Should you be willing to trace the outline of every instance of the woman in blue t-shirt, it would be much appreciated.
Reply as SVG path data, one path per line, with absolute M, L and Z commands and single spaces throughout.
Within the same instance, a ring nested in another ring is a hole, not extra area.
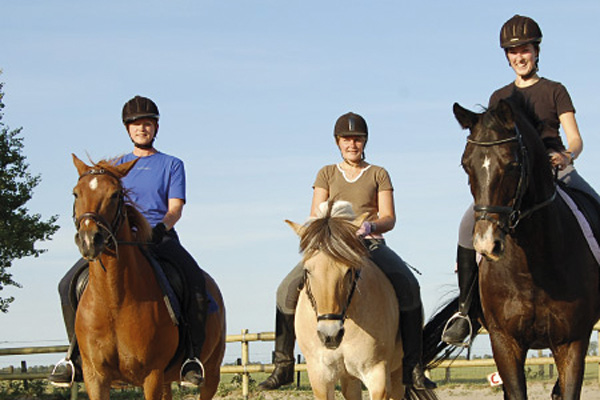
M 187 360 L 181 373 L 182 385 L 197 386 L 203 382 L 200 354 L 205 336 L 205 324 L 208 305 L 204 276 L 201 269 L 189 253 L 182 247 L 174 227 L 181 217 L 185 201 L 185 172 L 183 162 L 178 158 L 159 152 L 154 146 L 159 126 L 159 109 L 152 100 L 140 96 L 136 96 L 124 105 L 122 115 L 123 122 L 134 147 L 133 151 L 117 160 L 116 165 L 139 158 L 135 166 L 122 181 L 123 185 L 128 191 L 129 200 L 137 206 L 153 228 L 152 243 L 152 250 L 159 259 L 164 259 L 177 268 L 183 276 L 186 285 L 185 296 L 182 306 L 191 345 Z M 64 318 L 69 340 L 73 342 L 70 358 L 71 363 L 65 363 L 63 368 L 56 368 L 48 379 L 57 386 L 70 386 L 72 382 L 72 368 L 75 368 L 75 380 L 81 380 L 81 364 L 75 340 L 74 325 L 77 303 L 75 294 L 78 278 L 88 266 L 87 260 L 81 259 L 67 272 L 59 284 L 59 291 Z

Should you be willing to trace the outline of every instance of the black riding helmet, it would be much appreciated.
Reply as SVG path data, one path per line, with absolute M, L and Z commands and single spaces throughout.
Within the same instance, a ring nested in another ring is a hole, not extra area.
M 366 122 L 363 117 L 359 115 L 352 112 L 348 112 L 338 118 L 335 124 L 334 131 L 334 137 L 353 136 L 364 136 L 368 139 L 368 128 Z
M 122 119 L 124 124 L 126 125 L 137 120 L 144 118 L 151 118 L 158 122 L 159 118 L 159 111 L 157 106 L 151 99 L 137 95 L 124 104 L 122 112 Z
M 501 29 L 500 36 L 500 45 L 504 50 L 511 48 L 530 43 L 534 44 L 536 47 L 541 43 L 542 37 L 542 33 L 538 24 L 532 19 L 528 17 L 519 15 L 514 15 L 512 18 L 505 22 Z

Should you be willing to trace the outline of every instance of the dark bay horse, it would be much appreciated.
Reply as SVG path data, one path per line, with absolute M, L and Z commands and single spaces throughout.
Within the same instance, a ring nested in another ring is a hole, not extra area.
M 454 104 L 454 113 L 462 128 L 470 130 L 461 163 L 469 178 L 470 187 L 474 200 L 475 224 L 473 239 L 475 250 L 484 256 L 479 269 L 480 294 L 485 326 L 489 332 L 495 361 L 504 384 L 504 398 L 509 399 L 527 399 L 524 363 L 528 349 L 550 348 L 558 368 L 559 378 L 553 394 L 554 399 L 579 399 L 585 365 L 584 361 L 593 326 L 600 316 L 599 268 L 572 213 L 560 196 L 556 194 L 557 189 L 545 147 L 527 114 L 517 102 L 507 99 L 482 113 L 475 113 Z
M 79 343 L 86 389 L 91 400 L 109 399 L 111 384 L 126 383 L 142 387 L 147 400 L 171 399 L 171 382 L 179 380 L 183 354 L 177 351 L 180 337 L 178 328 L 172 321 L 163 299 L 163 295 L 150 264 L 140 249 L 150 238 L 150 227 L 145 219 L 134 206 L 126 203 L 126 193 L 120 181 L 138 160 L 116 166 L 104 160 L 90 167 L 73 155 L 73 160 L 80 176 L 74 190 L 74 218 L 77 230 L 76 242 L 83 257 L 89 260 L 89 283 L 80 300 L 76 315 L 75 330 Z M 206 274 L 206 288 L 218 305 L 218 311 L 207 316 L 206 337 L 201 358 L 205 368 L 205 383 L 201 390 L 202 399 L 212 399 L 219 384 L 221 364 L 225 348 L 225 310 L 223 300 L 215 281 Z

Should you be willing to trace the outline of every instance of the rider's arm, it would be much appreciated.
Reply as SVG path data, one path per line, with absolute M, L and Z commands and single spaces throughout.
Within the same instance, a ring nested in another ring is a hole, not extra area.
M 176 198 L 170 198 L 168 201 L 168 210 L 164 217 L 162 221 L 165 225 L 168 231 L 178 222 L 181 217 L 184 204 L 184 200 Z
M 389 231 L 393 229 L 396 221 L 394 201 L 393 194 L 393 190 L 384 190 L 378 192 L 378 219 L 369 222 L 375 223 L 376 227 L 375 233 L 384 233 Z
M 315 218 L 317 215 L 318 208 L 321 203 L 327 201 L 329 197 L 329 193 L 327 189 L 322 188 L 318 187 L 314 187 L 311 208 L 310 217 Z
M 553 166 L 558 166 L 562 169 L 580 155 L 583 149 L 583 143 L 575 117 L 574 112 L 571 111 L 562 113 L 559 117 L 559 120 L 564 130 L 567 141 L 567 151 L 562 153 L 555 152 L 551 154 L 551 162 Z

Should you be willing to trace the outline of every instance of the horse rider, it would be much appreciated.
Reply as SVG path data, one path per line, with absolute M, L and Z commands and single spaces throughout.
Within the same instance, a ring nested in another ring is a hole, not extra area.
M 514 81 L 494 92 L 489 99 L 489 108 L 494 107 L 500 100 L 513 96 L 523 101 L 525 106 L 534 114 L 539 124 L 538 131 L 546 147 L 551 164 L 558 171 L 557 178 L 567 186 L 583 191 L 600 203 L 600 197 L 595 191 L 575 170 L 573 163 L 582 153 L 583 143 L 575 117 L 575 109 L 567 89 L 560 83 L 538 76 L 540 47 L 542 33 L 538 24 L 530 17 L 515 15 L 503 24 L 500 33 L 500 45 L 504 52 L 509 64 L 516 76 Z M 465 213 L 460 224 L 457 254 L 457 263 L 459 290 L 459 311 L 451 319 L 442 337 L 445 342 L 456 345 L 465 346 L 465 340 L 471 331 L 470 316 L 478 315 L 478 309 L 470 309 L 474 299 L 478 292 L 478 268 L 472 240 L 473 229 L 475 224 L 474 212 L 472 206 Z M 562 140 L 558 130 L 561 124 L 566 138 L 566 147 Z
M 131 202 L 137 206 L 153 228 L 150 250 L 159 259 L 166 260 L 181 273 L 186 286 L 182 307 L 184 333 L 189 344 L 181 373 L 182 385 L 198 387 L 203 381 L 203 367 L 200 361 L 200 355 L 205 337 L 205 327 L 208 305 L 204 275 L 201 269 L 191 256 L 182 246 L 174 227 L 181 217 L 183 208 L 186 200 L 184 163 L 176 157 L 158 151 L 154 146 L 159 127 L 159 111 L 157 106 L 150 98 L 136 96 L 125 103 L 122 112 L 122 119 L 133 146 L 133 151 L 116 160 L 116 165 L 140 158 L 135 166 L 122 181 Z M 74 367 L 76 380 L 82 381 L 81 361 L 76 342 L 74 325 L 77 305 L 76 294 L 78 279 L 83 271 L 88 268 L 88 260 L 80 259 L 67 273 L 58 285 L 64 319 L 69 339 L 72 343 L 70 361 L 61 360 L 49 378 L 52 383 L 59 386 L 70 386 Z
M 398 300 L 400 312 L 400 324 L 399 329 L 402 337 L 404 353 L 403 362 L 404 367 L 403 380 L 406 385 L 412 385 L 416 389 L 431 389 L 436 387 L 435 383 L 425 377 L 422 364 L 422 346 L 423 310 L 418 282 L 404 261 L 386 245 L 383 234 L 393 229 L 396 221 L 392 183 L 387 171 L 383 168 L 366 162 L 364 149 L 368 138 L 368 130 L 366 122 L 360 115 L 350 112 L 339 117 L 334 128 L 334 138 L 342 157 L 342 162 L 325 166 L 319 171 L 314 184 L 311 211 L 311 217 L 316 217 L 318 206 L 329 199 L 345 200 L 351 203 L 357 215 L 367 212 L 369 216 L 357 232 L 369 250 L 370 257 L 389 279 L 393 286 Z M 277 290 L 276 327 L 275 350 L 273 354 L 274 372 L 258 387 L 263 390 L 272 390 L 293 381 L 295 336 L 294 327 L 294 315 L 303 281 L 303 266 L 300 262 L 283 280 Z

